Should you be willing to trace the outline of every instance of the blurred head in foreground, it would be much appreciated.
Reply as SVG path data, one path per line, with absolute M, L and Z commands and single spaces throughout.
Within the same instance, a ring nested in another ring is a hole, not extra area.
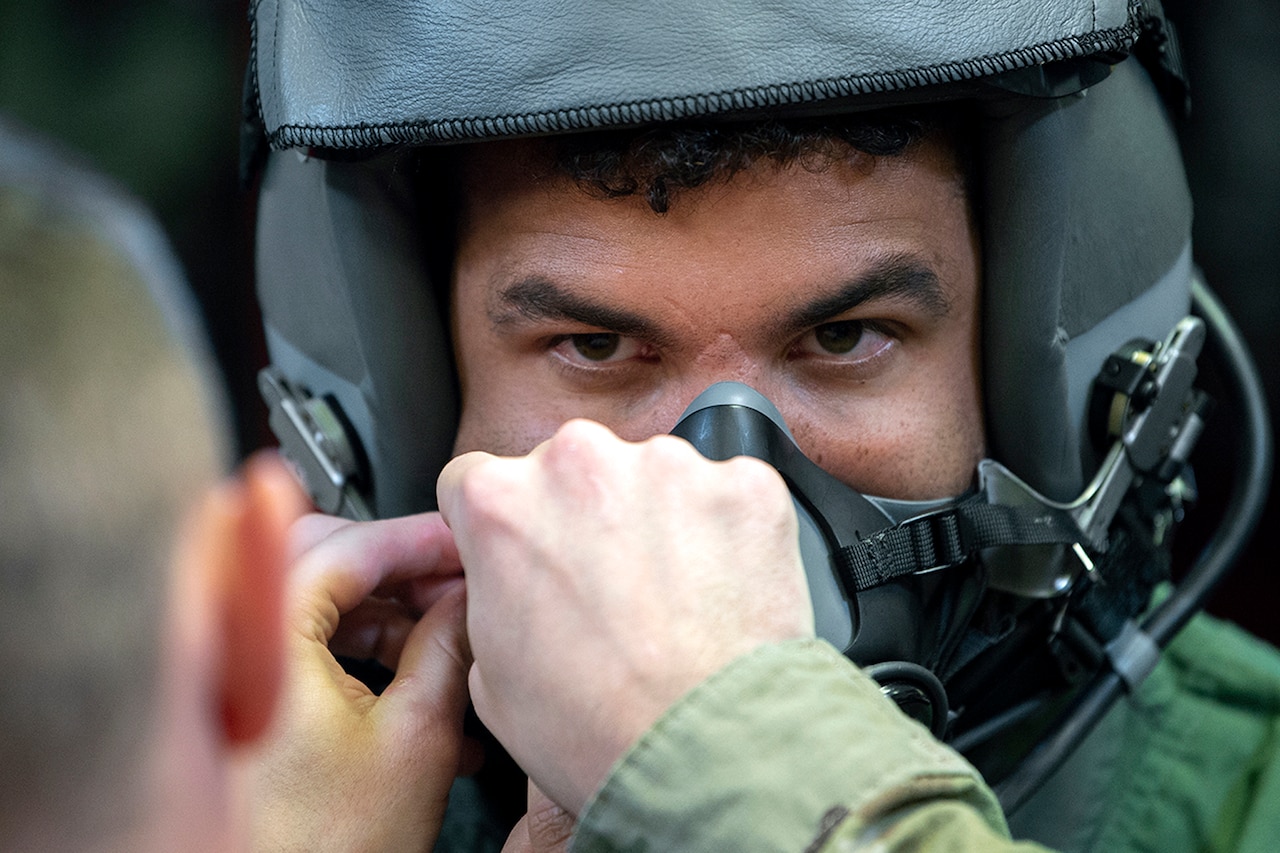
M 255 739 L 273 708 L 279 674 L 279 594 L 283 528 L 297 500 L 277 463 L 256 460 L 237 481 L 218 484 L 227 461 L 226 432 L 214 404 L 218 395 L 178 268 L 156 226 L 139 207 L 96 176 L 0 120 L 0 533 L 0 778 L 0 849 L 29 849 L 224 849 L 236 839 L 231 761 L 239 746 Z

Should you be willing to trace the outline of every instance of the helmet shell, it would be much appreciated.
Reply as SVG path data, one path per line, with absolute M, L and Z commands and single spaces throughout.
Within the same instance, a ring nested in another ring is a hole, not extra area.
M 259 196 L 258 282 L 271 358 L 294 381 L 338 401 L 364 447 L 377 513 L 391 516 L 434 506 L 434 479 L 452 451 L 458 397 L 445 318 L 422 253 L 418 206 L 407 161 L 412 146 L 629 126 L 702 117 L 711 120 L 842 112 L 913 103 L 964 99 L 979 113 L 977 197 L 984 253 L 984 389 L 989 453 L 1050 498 L 1067 501 L 1078 493 L 1094 464 L 1085 423 L 1090 383 L 1107 355 L 1133 337 L 1161 338 L 1189 308 L 1191 203 L 1173 130 L 1151 79 L 1135 59 L 1123 59 L 1141 32 L 1142 9 L 1121 0 L 1005 0 L 960 4 L 861 0 L 849 3 L 594 4 L 583 0 L 553 7 L 525 0 L 477 5 L 266 0 L 255 5 L 251 78 L 270 155 Z

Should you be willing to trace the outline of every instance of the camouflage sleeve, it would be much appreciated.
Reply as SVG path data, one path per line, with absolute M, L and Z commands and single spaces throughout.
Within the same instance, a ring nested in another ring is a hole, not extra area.
M 572 849 L 578 852 L 711 849 L 805 851 L 849 850 L 867 847 L 882 851 L 1039 849 L 1011 842 L 997 802 L 974 768 L 897 709 L 868 677 L 824 641 L 801 640 L 764 647 L 734 662 L 679 700 L 623 757 L 582 813 Z

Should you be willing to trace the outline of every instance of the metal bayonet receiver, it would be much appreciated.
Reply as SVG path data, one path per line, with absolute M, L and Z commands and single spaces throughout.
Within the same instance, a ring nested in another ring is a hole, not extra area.
M 1152 478 L 1167 485 L 1171 495 L 1181 494 L 1180 475 L 1203 430 L 1208 397 L 1193 386 L 1197 371 L 1196 362 L 1205 341 L 1204 321 L 1190 316 L 1181 320 L 1161 344 L 1134 342 L 1107 358 L 1095 382 L 1095 410 L 1105 414 L 1105 435 L 1113 442 L 1094 477 L 1078 498 L 1065 504 L 1047 499 L 997 462 L 988 459 L 979 465 L 979 487 L 991 503 L 1019 506 L 1046 506 L 1068 513 L 1080 528 L 1081 540 L 1068 548 L 1037 546 L 1033 553 L 997 548 L 983 554 L 993 588 L 1029 597 L 1048 598 L 1066 593 L 1081 572 L 1094 572 L 1091 556 L 1106 551 L 1108 531 L 1122 502 L 1138 478 Z
M 359 521 L 372 520 L 374 515 L 358 487 L 363 466 L 335 401 L 312 395 L 293 385 L 276 367 L 270 366 L 260 371 L 258 378 L 260 392 L 269 409 L 269 424 L 280 443 L 282 452 L 289 461 L 318 509 L 323 512 Z

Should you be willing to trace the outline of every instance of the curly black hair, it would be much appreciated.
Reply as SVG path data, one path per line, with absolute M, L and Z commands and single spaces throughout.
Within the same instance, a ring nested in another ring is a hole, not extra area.
M 764 161 L 781 168 L 796 164 L 815 172 L 856 155 L 898 156 L 929 135 L 940 134 L 954 150 L 968 189 L 975 185 L 969 112 L 956 104 L 886 109 L 824 117 L 725 122 L 709 121 L 564 135 L 550 138 L 551 169 L 572 179 L 585 191 L 604 199 L 641 196 L 657 215 L 668 212 L 677 193 L 717 181 L 726 181 Z M 448 282 L 464 188 L 460 184 L 460 161 L 465 147 L 420 148 L 415 157 L 419 213 L 430 276 L 439 287 Z
M 783 168 L 796 162 L 817 171 L 855 151 L 880 156 L 900 154 L 939 124 L 936 118 L 904 113 L 871 113 L 824 120 L 763 121 L 749 124 L 716 124 L 674 125 L 638 130 L 602 132 L 562 137 L 557 140 L 555 162 L 557 169 L 591 192 L 606 199 L 642 195 L 652 209 L 659 214 L 668 212 L 675 191 L 696 188 L 714 180 L 726 180 L 764 160 Z

